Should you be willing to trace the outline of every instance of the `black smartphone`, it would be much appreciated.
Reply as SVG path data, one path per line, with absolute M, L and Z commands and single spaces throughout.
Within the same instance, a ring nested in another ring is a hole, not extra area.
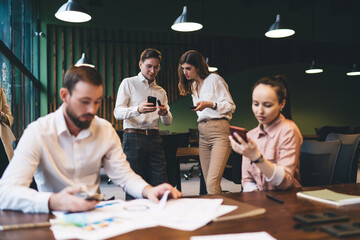
M 197 106 L 191 106 L 188 108 L 192 110 L 197 108 Z
M 231 136 L 233 136 L 236 141 L 237 141 L 236 137 L 234 137 L 234 132 L 235 132 L 242 137 L 242 139 L 246 142 L 248 142 L 246 134 L 247 132 L 248 131 L 244 128 L 235 126 L 231 126 L 229 127 Z
M 157 98 L 152 96 L 148 96 L 148 103 L 153 103 L 153 106 L 156 106 L 156 102 Z
M 157 102 L 159 106 L 161 106 L 161 102 L 158 98 Z

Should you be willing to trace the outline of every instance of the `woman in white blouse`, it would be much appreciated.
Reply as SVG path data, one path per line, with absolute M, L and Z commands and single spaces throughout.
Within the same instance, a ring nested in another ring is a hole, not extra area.
M 194 50 L 190 50 L 183 54 L 180 59 L 178 68 L 179 82 L 178 86 L 181 95 L 191 94 L 196 112 L 198 116 L 199 142 L 199 147 L 200 161 L 208 194 L 220 194 L 222 191 L 220 185 L 225 166 L 231 151 L 231 146 L 228 138 L 229 132 L 229 122 L 231 119 L 236 107 L 229 92 L 228 86 L 222 77 L 217 74 L 209 72 L 207 64 L 202 55 L 198 52 Z

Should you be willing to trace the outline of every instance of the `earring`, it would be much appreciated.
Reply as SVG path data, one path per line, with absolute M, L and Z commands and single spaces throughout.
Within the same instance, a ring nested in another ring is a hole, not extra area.
M 281 113 L 283 109 L 280 109 L 280 111 Z

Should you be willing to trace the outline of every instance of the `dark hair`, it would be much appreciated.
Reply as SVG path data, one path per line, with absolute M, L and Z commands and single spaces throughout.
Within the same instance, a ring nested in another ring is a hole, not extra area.
M 254 85 L 252 89 L 252 93 L 254 91 L 255 87 L 259 85 L 260 84 L 269 85 L 274 88 L 277 95 L 280 103 L 284 100 L 286 101 L 285 104 L 284 108 L 282 109 L 282 113 L 285 117 L 286 118 L 292 120 L 291 109 L 289 90 L 287 81 L 285 77 L 281 75 L 278 75 L 274 76 L 264 77 L 258 80 Z
M 79 81 L 82 81 L 98 86 L 102 85 L 102 79 L 100 73 L 94 68 L 86 66 L 72 66 L 67 70 L 65 74 L 63 83 L 63 87 L 68 89 L 70 93 L 71 94 L 74 87 Z
M 160 62 L 162 58 L 160 51 L 157 50 L 152 48 L 148 48 L 146 49 L 141 53 L 140 57 L 140 61 L 143 62 L 147 59 L 150 58 L 155 58 L 159 59 Z
M 189 81 L 185 78 L 181 65 L 185 63 L 187 63 L 195 67 L 198 71 L 199 77 L 203 79 L 205 79 L 210 73 L 208 69 L 208 65 L 205 60 L 203 56 L 198 52 L 194 50 L 189 50 L 182 55 L 179 61 L 178 71 L 179 81 L 178 87 L 181 95 L 185 96 L 185 95 L 194 93 L 193 92 L 192 85 L 193 81 Z

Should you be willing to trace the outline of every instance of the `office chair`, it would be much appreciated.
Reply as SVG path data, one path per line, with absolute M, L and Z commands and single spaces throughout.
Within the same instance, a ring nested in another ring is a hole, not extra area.
M 353 132 L 353 134 L 359 134 L 360 132 L 360 126 L 356 127 L 354 127 Z
M 336 140 L 334 141 L 319 142 L 311 141 L 304 141 L 301 148 L 300 161 L 300 171 L 301 185 L 305 187 L 306 186 L 311 186 L 328 185 L 332 184 L 334 174 L 334 170 L 335 162 L 337 158 L 340 148 L 340 140 Z
M 356 183 L 357 177 L 358 163 L 360 151 L 359 147 L 360 141 L 360 134 L 345 134 L 331 133 L 327 136 L 326 141 L 340 140 L 341 144 L 340 151 L 336 161 L 335 166 L 333 184 L 350 183 Z
M 349 134 L 350 132 L 350 127 L 348 126 L 323 126 L 320 128 L 315 128 L 315 130 L 318 136 L 318 141 L 325 141 L 326 138 L 329 133 L 334 133 Z
M 177 189 L 181 191 L 180 165 L 180 164 L 176 156 L 177 149 L 180 144 L 188 139 L 188 133 L 173 133 L 171 134 L 165 134 L 160 136 L 163 138 L 164 143 L 163 147 L 164 149 L 165 156 L 167 167 L 166 165 L 167 171 L 168 181 L 172 186 L 177 187 Z
M 230 181 L 231 181 L 237 184 L 241 184 L 242 172 L 241 174 L 242 159 L 242 155 L 239 154 L 232 150 L 226 165 L 224 172 L 223 177 Z

